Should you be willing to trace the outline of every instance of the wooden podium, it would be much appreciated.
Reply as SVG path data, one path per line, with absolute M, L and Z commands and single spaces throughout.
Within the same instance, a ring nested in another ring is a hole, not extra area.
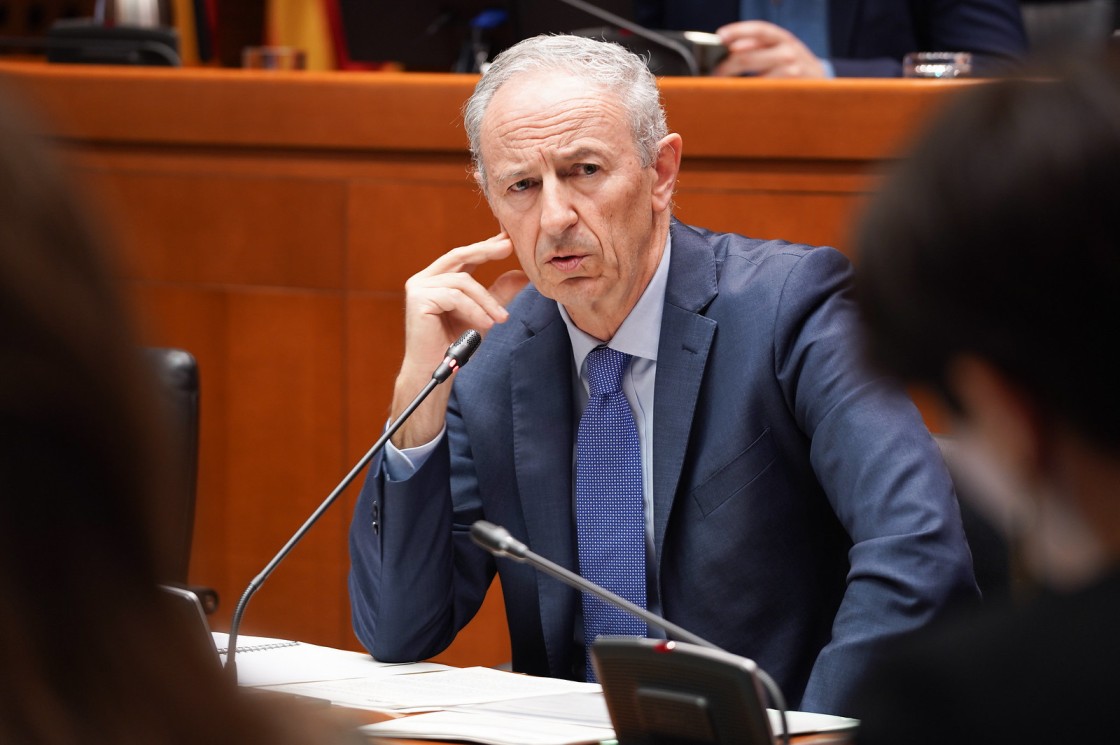
M 471 178 L 459 111 L 476 81 L 472 76 L 390 73 L 287 73 L 234 70 L 113 68 L 0 62 L 0 80 L 39 108 L 43 129 L 72 170 L 119 251 L 118 261 L 146 343 L 185 347 L 199 359 L 202 389 L 200 478 L 191 580 L 217 588 L 223 600 L 215 626 L 221 629 L 245 586 L 376 439 L 385 423 L 391 388 L 402 350 L 403 283 L 445 250 L 495 234 L 497 226 Z M 678 216 L 686 222 L 756 236 L 848 247 L 848 230 L 886 161 L 896 157 L 926 116 L 964 82 L 852 80 L 785 82 L 743 79 L 665 79 L 662 86 L 671 128 L 684 136 L 684 162 L 676 199 Z M 259 591 L 245 616 L 242 633 L 301 639 L 328 646 L 357 649 L 349 619 L 347 530 L 357 492 L 355 485 Z M 442 660 L 455 665 L 498 664 L 510 656 L 498 590 Z M 493 277 L 509 264 L 480 272 Z

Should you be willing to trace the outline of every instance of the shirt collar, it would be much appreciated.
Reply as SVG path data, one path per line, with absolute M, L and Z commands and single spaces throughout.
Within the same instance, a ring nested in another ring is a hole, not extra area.
M 635 357 L 656 361 L 671 252 L 671 237 L 667 234 L 663 255 L 653 276 L 637 302 L 607 346 Z M 601 346 L 602 342 L 579 329 L 574 323 L 563 306 L 558 304 L 560 313 L 569 333 L 577 371 L 582 371 L 584 359 L 594 348 Z

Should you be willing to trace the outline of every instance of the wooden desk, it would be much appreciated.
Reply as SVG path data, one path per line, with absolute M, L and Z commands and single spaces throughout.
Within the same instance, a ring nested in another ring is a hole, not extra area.
M 186 347 L 199 358 L 202 380 L 200 476 L 192 580 L 218 589 L 224 602 L 215 626 L 222 627 L 244 587 L 373 442 L 385 422 L 392 380 L 402 349 L 402 287 L 406 278 L 445 250 L 496 233 L 496 225 L 470 178 L 459 109 L 475 83 L 471 76 L 382 73 L 281 73 L 234 70 L 117 68 L 0 63 L 0 77 L 42 108 L 43 130 L 78 175 L 120 248 L 121 269 L 149 343 Z M 819 82 L 666 79 L 662 85 L 671 127 L 683 135 L 685 159 L 676 200 L 680 217 L 687 222 L 754 235 L 846 247 L 848 226 L 875 182 L 879 166 L 898 152 L 924 117 L 962 83 L 928 81 L 842 80 Z M 356 487 L 323 520 L 253 600 L 241 631 L 357 649 L 350 627 L 346 582 L 348 528 Z M 496 664 L 510 657 L 498 590 L 442 660 L 454 664 Z

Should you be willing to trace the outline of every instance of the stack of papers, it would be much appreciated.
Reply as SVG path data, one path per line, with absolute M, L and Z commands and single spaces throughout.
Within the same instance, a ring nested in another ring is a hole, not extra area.
M 434 663 L 393 664 L 377 662 L 367 654 L 342 650 L 294 641 L 268 637 L 238 636 L 236 657 L 238 684 L 245 686 L 267 686 L 315 681 L 327 681 L 354 678 L 381 678 L 415 672 L 427 672 L 452 669 L 446 666 Z M 226 633 L 213 632 L 214 641 L 224 662 L 228 638 Z
M 613 740 L 615 735 L 600 685 L 515 674 L 483 667 L 455 668 L 433 663 L 390 664 L 377 662 L 365 654 L 280 639 L 257 637 L 238 637 L 238 679 L 241 684 L 321 699 L 343 707 L 397 713 L 405 716 L 361 727 L 363 735 L 418 739 L 471 741 L 491 745 L 579 745 Z M 858 726 L 858 720 L 801 712 L 787 712 L 791 735 L 849 730 Z M 780 735 L 781 725 L 777 712 L 770 710 L 772 732 Z M 229 642 L 225 634 L 213 634 L 220 651 Z
M 467 711 L 442 711 L 396 719 L 362 727 L 360 731 L 367 736 L 420 739 L 462 740 L 492 745 L 581 745 L 598 743 L 614 739 L 614 731 L 610 728 L 597 728 L 531 717 L 491 715 Z
M 463 740 L 492 745 L 580 745 L 614 740 L 614 733 L 602 693 L 565 693 L 462 706 L 453 709 L 399 718 L 363 727 L 360 731 L 370 736 L 444 740 Z M 809 712 L 786 712 L 792 736 L 852 730 L 858 726 L 858 720 Z M 782 732 L 778 711 L 768 710 L 772 730 L 776 736 Z
M 353 708 L 406 713 L 435 711 L 468 705 L 499 702 L 565 693 L 591 693 L 602 701 L 600 685 L 522 675 L 481 667 L 465 668 L 446 668 L 441 671 L 412 675 L 385 676 L 272 686 L 270 689 L 330 700 L 337 704 Z
M 597 684 L 575 683 L 504 673 L 496 674 L 518 678 L 523 689 L 521 696 L 482 703 L 464 704 L 451 709 L 395 719 L 363 727 L 362 733 L 373 736 L 425 739 L 464 740 L 494 745 L 577 745 L 613 740 L 615 735 L 601 690 Z M 567 683 L 570 690 L 545 694 L 556 682 Z M 546 685 L 538 685 L 533 681 L 543 681 Z

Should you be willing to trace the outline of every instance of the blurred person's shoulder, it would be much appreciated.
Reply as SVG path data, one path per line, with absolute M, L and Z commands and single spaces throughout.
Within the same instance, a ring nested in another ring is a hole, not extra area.
M 1017 741 L 1026 742 L 1058 742 L 1116 736 L 1115 726 L 1107 715 L 1115 703 L 1114 677 L 1120 662 L 1120 569 L 1115 569 L 1098 581 L 1076 592 L 1044 594 L 1020 609 L 1005 601 L 991 601 L 883 648 L 852 703 L 852 715 L 862 719 L 859 742 L 868 745 L 893 742 L 921 743 Z

